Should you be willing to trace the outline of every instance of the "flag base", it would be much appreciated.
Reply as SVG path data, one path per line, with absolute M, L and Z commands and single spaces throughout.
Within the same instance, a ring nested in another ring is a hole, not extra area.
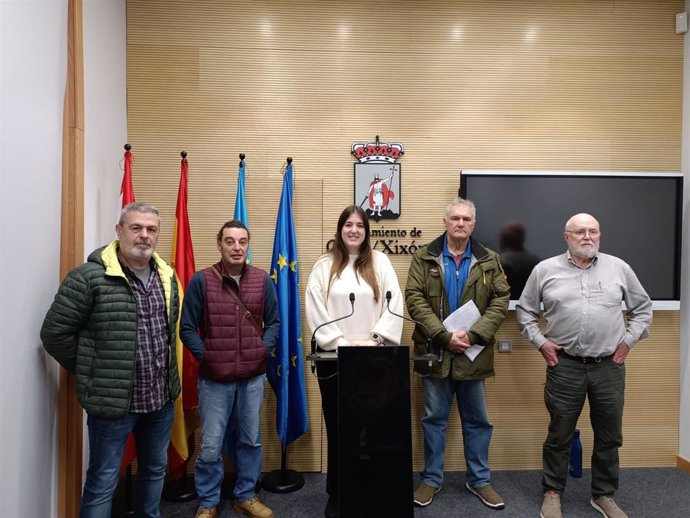
M 162 498 L 167 501 L 179 503 L 191 501 L 197 499 L 198 496 L 195 488 L 194 479 L 186 473 L 179 479 L 168 480 L 165 484 L 163 489 Z
M 297 491 L 303 487 L 305 483 L 304 477 L 299 472 L 288 469 L 279 469 L 264 474 L 262 481 L 262 487 L 267 491 L 274 493 L 289 493 Z

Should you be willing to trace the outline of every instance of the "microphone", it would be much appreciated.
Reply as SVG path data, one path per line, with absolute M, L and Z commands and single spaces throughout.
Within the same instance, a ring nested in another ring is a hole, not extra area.
M 314 357 L 316 353 L 316 340 L 315 336 L 317 331 L 321 328 L 325 326 L 339 321 L 350 317 L 354 314 L 354 310 L 355 294 L 350 292 L 349 296 L 349 300 L 351 304 L 351 312 L 346 315 L 323 323 L 317 326 L 314 330 L 311 337 L 311 370 L 313 375 L 315 372 L 315 362 Z
M 426 348 L 427 352 L 425 355 L 412 358 L 416 360 L 426 360 L 429 368 L 431 368 L 434 360 L 440 362 L 442 358 L 433 354 L 431 350 L 431 337 L 426 327 L 422 323 L 411 318 L 406 317 L 402 314 L 398 314 L 389 309 L 390 303 L 392 296 L 391 290 L 386 292 L 387 309 L 390 313 L 396 316 L 420 326 L 424 331 L 426 338 Z

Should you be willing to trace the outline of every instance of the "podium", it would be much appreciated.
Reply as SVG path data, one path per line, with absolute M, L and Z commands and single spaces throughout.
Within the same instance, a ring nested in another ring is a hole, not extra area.
M 409 364 L 409 348 L 404 346 L 362 347 L 340 347 L 337 354 L 314 354 L 314 361 L 337 361 L 338 385 L 338 463 L 339 467 L 338 490 L 339 518 L 363 518 L 389 516 L 400 518 L 414 518 Z

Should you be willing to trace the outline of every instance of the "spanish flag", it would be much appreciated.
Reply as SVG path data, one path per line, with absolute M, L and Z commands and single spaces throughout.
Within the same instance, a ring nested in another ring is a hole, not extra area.
M 197 383 L 198 369 L 198 364 L 196 360 L 188 350 L 184 348 L 179 336 L 179 318 L 178 323 L 176 346 L 176 353 L 178 361 L 179 376 L 182 386 L 182 394 L 175 402 L 175 412 L 168 455 L 169 473 L 171 478 L 178 479 L 183 476 L 186 465 L 186 461 L 189 456 L 188 437 L 194 432 L 194 428 L 188 428 L 185 418 L 185 412 L 198 407 Z M 186 152 L 182 152 L 181 171 L 176 210 L 176 216 L 173 235 L 171 259 L 176 274 L 180 296 L 180 305 L 183 301 L 183 293 L 195 271 L 194 255 L 189 222 L 187 204 L 188 164 L 186 157 Z

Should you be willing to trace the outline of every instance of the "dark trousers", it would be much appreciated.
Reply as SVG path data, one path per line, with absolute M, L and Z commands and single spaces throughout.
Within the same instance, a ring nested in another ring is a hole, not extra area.
M 590 407 L 590 421 L 595 436 L 591 461 L 592 473 L 591 492 L 594 497 L 614 494 L 618 487 L 619 477 L 619 448 L 622 444 L 622 418 L 624 403 L 625 377 L 625 366 L 614 362 L 609 358 L 596 363 L 587 364 L 560 356 L 557 366 L 547 368 L 544 396 L 546 407 L 551 417 L 547 438 L 543 447 L 543 487 L 562 493 L 565 489 L 567 477 L 571 442 L 586 396 Z
M 317 373 L 322 403 L 322 409 L 325 423 L 327 436 L 327 474 L 326 491 L 330 497 L 337 499 L 338 487 L 338 392 L 337 361 L 321 361 L 317 363 Z

